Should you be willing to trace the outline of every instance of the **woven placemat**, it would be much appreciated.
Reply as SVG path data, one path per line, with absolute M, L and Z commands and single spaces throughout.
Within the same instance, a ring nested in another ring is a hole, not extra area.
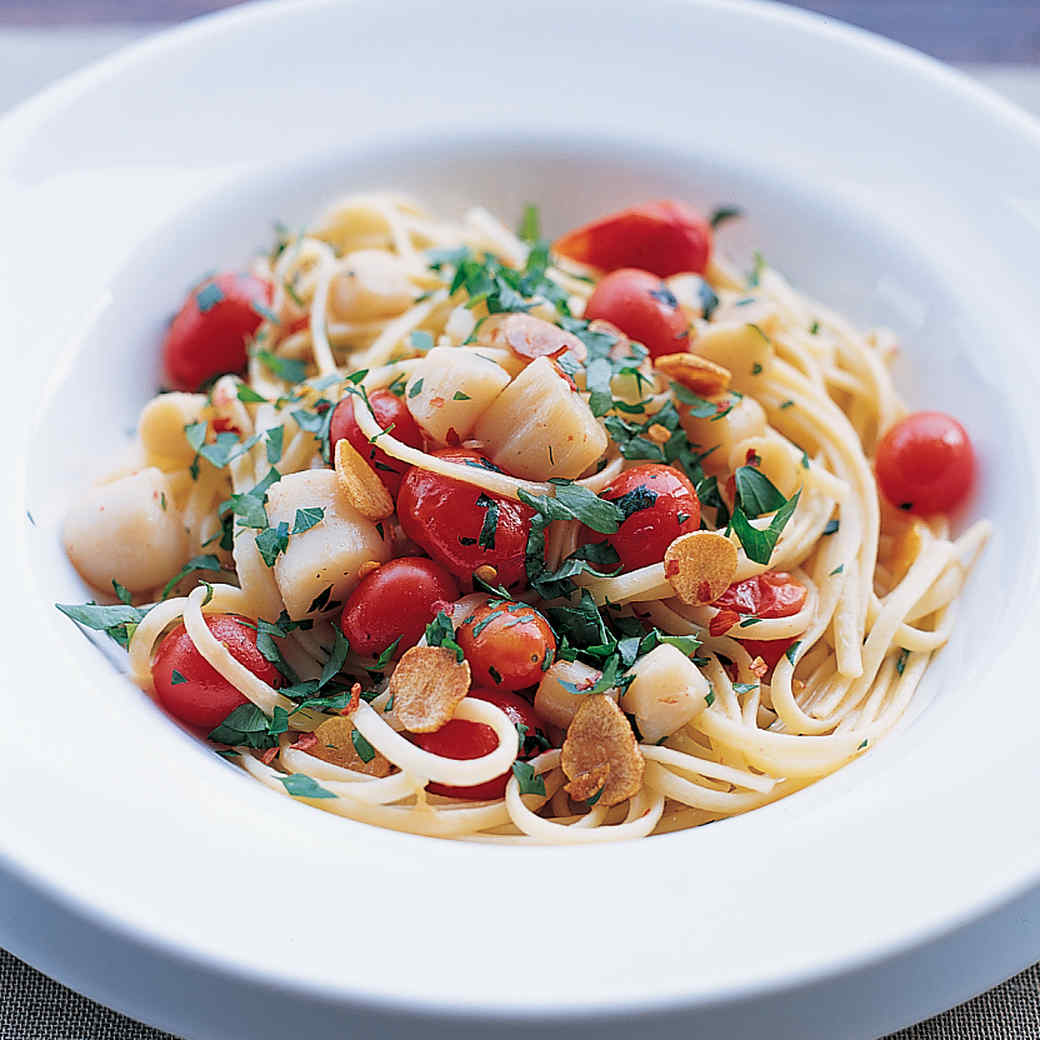
M 153 1029 L 95 1003 L 41 974 L 6 952 L 0 949 L 0 1040 L 176 1040 L 169 1034 Z M 1040 965 L 1036 965 L 1000 986 L 946 1013 L 892 1035 L 886 1040 L 1037 1040 L 1040 1036 Z

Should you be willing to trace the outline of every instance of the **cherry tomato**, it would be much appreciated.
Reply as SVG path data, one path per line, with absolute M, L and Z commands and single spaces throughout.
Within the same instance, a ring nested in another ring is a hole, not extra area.
M 486 493 L 472 486 L 413 466 L 403 477 L 397 501 L 398 517 L 405 534 L 451 572 L 461 578 L 469 578 L 477 567 L 487 564 L 495 567 L 500 584 L 511 587 L 525 576 L 524 556 L 533 511 L 523 504 Z M 450 461 L 496 469 L 491 463 L 477 452 L 459 448 L 447 448 L 433 454 Z
M 599 319 L 606 320 L 621 329 L 627 337 L 645 345 L 652 357 L 688 351 L 688 323 L 674 295 L 658 277 L 646 271 L 629 268 L 624 268 L 607 275 L 597 285 L 586 306 L 585 317 L 590 320 Z
M 721 608 L 729 608 L 741 614 L 767 619 L 785 617 L 798 613 L 804 605 L 807 594 L 806 587 L 786 572 L 766 572 L 731 585 L 712 605 Z
M 365 656 L 375 657 L 400 638 L 395 657 L 416 644 L 423 635 L 426 626 L 436 615 L 435 602 L 456 599 L 460 593 L 457 582 L 440 564 L 422 557 L 401 557 L 389 561 L 367 575 L 350 596 L 343 609 L 340 621 L 341 630 L 354 651 Z
M 541 681 L 545 670 L 552 662 L 556 648 L 556 641 L 550 625 L 538 611 L 524 603 L 493 600 L 488 604 L 475 608 L 456 630 L 456 639 L 470 665 L 474 682 L 500 690 L 512 691 L 535 685 Z
M 167 635 L 161 644 L 152 665 L 152 676 L 159 701 L 165 709 L 177 719 L 189 725 L 212 731 L 237 707 L 248 702 L 247 698 L 217 672 L 201 655 L 187 633 L 184 625 L 180 624 Z M 211 614 L 204 616 L 207 626 L 216 639 L 225 645 L 234 658 L 271 686 L 279 687 L 283 678 L 273 664 L 265 659 L 257 648 L 257 632 L 240 618 L 229 614 Z
M 673 467 L 654 463 L 639 464 L 621 473 L 601 494 L 601 498 L 617 501 L 628 514 L 616 533 L 606 536 L 606 540 L 616 549 L 625 570 L 633 570 L 660 562 L 671 542 L 680 535 L 698 530 L 700 519 L 700 503 L 693 485 L 685 475 Z
M 495 730 L 484 724 L 461 719 L 452 719 L 438 730 L 430 733 L 412 734 L 411 739 L 426 751 L 445 757 L 460 760 L 474 759 L 490 753 L 498 746 Z M 525 737 L 543 731 L 544 724 L 530 703 L 514 693 L 478 688 L 470 689 L 468 696 L 495 704 L 517 725 L 526 727 Z M 427 790 L 431 793 L 470 800 L 493 800 L 503 797 L 511 773 L 507 771 L 499 776 L 481 784 L 464 787 L 454 787 L 437 783 L 428 783 Z M 525 754 L 522 746 L 519 758 L 532 757 Z
M 665 278 L 681 272 L 704 273 L 711 254 L 713 234 L 710 223 L 683 202 L 664 200 L 630 208 L 602 218 L 566 234 L 553 245 L 555 252 L 574 260 L 609 271 L 624 267 L 637 267 Z
M 364 459 L 370 463 L 392 496 L 396 496 L 408 465 L 392 458 L 370 441 L 361 430 L 355 419 L 353 396 L 349 395 L 337 404 L 329 426 L 330 448 L 334 453 L 336 443 L 345 437 Z M 393 425 L 391 436 L 414 448 L 422 450 L 423 438 L 420 429 L 402 400 L 386 389 L 378 389 L 368 395 L 372 412 L 379 425 L 385 429 Z
M 247 274 L 223 273 L 206 280 L 193 290 L 171 323 L 163 340 L 161 350 L 166 383 L 173 389 L 193 391 L 215 376 L 243 371 L 247 362 L 246 343 L 264 319 L 260 309 L 270 305 L 271 286 L 266 282 Z
M 889 429 L 877 446 L 876 471 L 881 490 L 889 500 L 900 508 L 921 515 L 950 511 L 967 497 L 974 479 L 975 457 L 970 438 L 962 425 L 950 416 L 937 412 L 918 412 L 908 416 Z
M 713 604 L 723 610 L 765 619 L 786 617 L 797 613 L 804 605 L 808 591 L 797 579 L 785 572 L 767 572 L 731 585 Z M 785 639 L 770 640 L 738 639 L 753 659 L 760 656 L 771 670 L 798 637 Z M 730 622 L 735 619 L 730 614 Z

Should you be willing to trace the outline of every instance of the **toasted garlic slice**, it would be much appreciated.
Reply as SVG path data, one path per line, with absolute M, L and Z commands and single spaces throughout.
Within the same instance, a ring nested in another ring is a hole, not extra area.
M 720 393 L 728 388 L 731 380 L 731 375 L 728 369 L 698 355 L 687 353 L 677 353 L 658 357 L 654 361 L 655 368 L 667 377 L 701 395 L 707 396 Z
M 433 732 L 441 728 L 454 714 L 456 707 L 470 689 L 471 675 L 468 661 L 458 661 L 455 652 L 443 647 L 417 646 L 410 649 L 402 656 L 390 679 L 389 686 L 396 716 L 407 731 L 417 733 Z
M 736 572 L 738 557 L 736 548 L 732 541 L 720 533 L 707 531 L 695 531 L 676 538 L 665 551 L 664 564 L 665 576 L 681 600 L 688 605 L 700 605 L 711 603 L 724 593 L 731 583 Z
M 359 740 L 355 743 L 356 728 L 351 720 L 345 717 L 333 717 L 321 723 L 313 733 L 315 741 L 306 747 L 306 753 L 334 765 L 381 778 L 390 774 L 391 764 L 382 754 Z M 359 743 L 364 756 L 358 750 Z
M 669 644 L 661 644 L 639 659 L 630 670 L 629 675 L 634 676 L 621 702 L 624 712 L 634 715 L 641 735 L 646 743 L 654 743 L 680 729 L 706 708 L 710 687 L 707 680 L 693 662 L 677 648 Z
M 641 789 L 645 763 L 628 720 L 614 701 L 605 695 L 587 695 L 570 725 L 562 748 L 561 765 L 569 781 L 579 782 L 579 788 L 594 783 L 605 769 L 605 776 L 597 803 L 609 807 L 634 796 Z
M 388 517 L 394 513 L 394 502 L 377 474 L 344 436 L 336 444 L 334 466 L 341 489 L 348 502 L 368 520 L 377 521 Z

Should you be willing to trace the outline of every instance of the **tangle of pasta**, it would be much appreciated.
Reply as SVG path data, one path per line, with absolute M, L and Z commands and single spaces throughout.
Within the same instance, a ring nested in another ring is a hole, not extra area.
M 873 467 L 880 438 L 907 416 L 887 369 L 897 345 L 884 330 L 863 334 L 838 314 L 800 294 L 760 259 L 747 277 L 715 254 L 700 274 L 683 271 L 661 280 L 656 296 L 667 320 L 681 319 L 681 343 L 669 355 L 633 343 L 638 334 L 583 317 L 605 271 L 546 250 L 529 218 L 523 238 L 479 208 L 455 224 L 430 215 L 405 198 L 371 195 L 347 198 L 253 263 L 252 278 L 267 287 L 242 374 L 221 374 L 206 392 L 163 392 L 144 408 L 130 459 L 71 509 L 64 536 L 70 558 L 95 589 L 114 588 L 121 602 L 62 609 L 127 646 L 132 680 L 155 696 L 163 650 L 173 631 L 210 671 L 209 689 L 232 689 L 234 709 L 209 737 L 231 761 L 276 792 L 357 821 L 423 835 L 497 842 L 584 843 L 643 837 L 707 823 L 765 805 L 831 773 L 879 741 L 903 716 L 932 657 L 949 637 L 956 598 L 989 530 L 983 521 L 955 535 L 943 513 L 920 516 L 880 497 Z M 432 605 L 417 678 L 405 678 L 406 645 L 367 655 L 342 636 L 339 613 L 363 581 L 395 557 L 423 555 L 381 493 L 374 453 L 340 453 L 330 437 L 330 415 L 350 400 L 356 427 L 398 469 L 473 488 L 485 510 L 479 546 L 492 562 L 458 578 L 458 602 Z M 463 627 L 496 611 L 547 619 L 553 633 L 536 681 L 519 692 L 539 716 L 538 744 L 495 699 L 466 695 L 477 666 L 460 660 Z M 697 490 L 700 522 L 681 512 L 666 554 L 627 568 L 612 548 L 616 533 L 655 497 L 642 486 L 620 514 L 610 491 L 623 474 L 646 464 L 670 465 Z M 500 588 L 493 524 L 507 503 L 521 503 L 528 527 L 524 575 Z M 426 749 L 446 719 L 487 727 L 494 738 L 469 758 Z M 378 420 L 372 396 L 389 389 L 423 430 L 420 446 Z M 242 620 L 266 664 L 256 667 L 206 621 L 225 614 Z M 774 588 L 791 596 L 786 610 L 756 611 L 731 590 L 764 595 Z M 229 298 L 226 284 L 211 280 L 193 294 L 200 317 Z M 427 789 L 478 788 L 504 776 L 504 793 L 482 798 Z M 196 697 L 197 675 L 174 670 L 160 680 Z M 447 447 L 478 452 L 488 465 L 436 452 Z M 531 419 L 554 393 L 558 401 L 546 422 Z M 543 333 L 572 349 L 541 350 Z

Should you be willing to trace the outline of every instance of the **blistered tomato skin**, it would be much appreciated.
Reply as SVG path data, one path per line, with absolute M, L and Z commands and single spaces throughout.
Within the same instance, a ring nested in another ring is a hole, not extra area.
M 347 600 L 341 616 L 341 628 L 353 651 L 363 656 L 377 657 L 399 638 L 395 656 L 416 645 L 436 613 L 435 602 L 457 599 L 459 592 L 458 582 L 447 570 L 435 561 L 420 557 L 399 557 L 388 562 L 366 576 Z
M 533 511 L 523 504 L 483 492 L 480 488 L 414 467 L 404 475 L 397 500 L 398 518 L 406 535 L 458 578 L 468 578 L 483 564 L 496 568 L 499 583 L 510 587 L 525 577 L 525 551 Z M 465 449 L 449 448 L 433 453 L 439 457 L 456 463 L 493 468 L 486 458 L 476 452 Z M 491 538 L 484 530 L 490 507 L 480 503 L 492 501 L 497 516 Z
M 452 719 L 437 731 L 423 734 L 412 734 L 411 738 L 418 746 L 431 753 L 458 760 L 468 760 L 484 756 L 494 751 L 498 744 L 494 729 L 484 724 L 461 719 Z M 494 704 L 500 708 L 515 725 L 523 725 L 526 730 L 525 736 L 544 731 L 544 724 L 530 703 L 514 693 L 474 687 L 467 696 Z M 429 783 L 426 790 L 430 793 L 476 801 L 500 799 L 503 795 L 511 773 L 507 772 L 482 784 L 465 787 L 457 787 L 436 783 Z M 520 759 L 526 757 L 521 746 Z
M 889 429 L 879 443 L 876 456 L 876 471 L 881 491 L 894 506 L 917 515 L 929 515 L 953 510 L 965 500 L 972 487 L 976 466 L 974 451 L 969 437 L 963 426 L 949 415 L 937 412 L 918 412 L 908 416 Z
M 152 674 L 158 701 L 170 714 L 185 724 L 207 730 L 215 728 L 237 707 L 248 702 L 247 698 L 217 672 L 199 653 L 184 627 L 181 623 L 167 635 L 160 646 L 152 666 Z M 225 645 L 233 657 L 261 679 L 277 689 L 282 683 L 282 677 L 273 664 L 263 657 L 256 645 L 257 633 L 243 619 L 227 614 L 205 615 L 207 626 L 216 639 Z
M 731 585 L 712 605 L 739 614 L 765 619 L 781 618 L 796 614 L 802 609 L 807 597 L 807 588 L 787 572 L 767 572 Z M 797 641 L 796 637 L 774 640 L 738 639 L 752 659 L 760 656 L 771 671 L 792 645 Z
M 711 256 L 713 235 L 710 223 L 686 204 L 672 199 L 649 203 L 609 215 L 564 235 L 553 246 L 555 253 L 609 272 L 624 267 L 637 267 L 665 278 L 683 272 L 704 273 Z
M 330 449 L 334 456 L 336 443 L 344 437 L 374 469 L 391 495 L 396 496 L 408 465 L 392 458 L 370 441 L 361 430 L 355 418 L 353 396 L 349 395 L 336 405 L 329 427 Z M 391 434 L 397 440 L 419 450 L 423 449 L 423 438 L 420 429 L 403 401 L 387 389 L 378 389 L 367 395 L 373 415 L 380 426 L 385 429 L 392 427 Z
M 669 545 L 680 535 L 698 530 L 700 521 L 700 503 L 693 485 L 683 473 L 671 466 L 649 463 L 636 466 L 621 473 L 601 494 L 601 498 L 617 501 L 629 514 L 616 532 L 605 537 L 615 549 L 626 572 L 661 562 Z
M 247 363 L 246 345 L 263 320 L 262 310 L 271 304 L 271 287 L 267 282 L 247 274 L 223 273 L 206 280 L 193 290 L 171 323 L 162 342 L 162 359 L 165 383 L 170 389 L 194 391 L 208 381 L 222 374 L 243 372 Z
M 631 339 L 643 344 L 653 357 L 684 352 L 689 349 L 689 329 L 688 322 L 674 295 L 657 276 L 644 270 L 620 269 L 604 277 L 597 285 L 586 307 L 585 316 L 589 321 L 599 319 L 612 323 Z
M 523 603 L 493 600 L 489 604 L 475 608 L 456 629 L 456 639 L 470 665 L 474 683 L 498 690 L 513 691 L 536 685 L 553 660 L 557 643 L 551 628 L 545 618 L 533 608 Z
M 798 613 L 804 605 L 807 595 L 806 587 L 787 572 L 766 572 L 731 585 L 712 605 L 717 607 L 734 609 L 739 613 L 765 619 L 785 617 Z

